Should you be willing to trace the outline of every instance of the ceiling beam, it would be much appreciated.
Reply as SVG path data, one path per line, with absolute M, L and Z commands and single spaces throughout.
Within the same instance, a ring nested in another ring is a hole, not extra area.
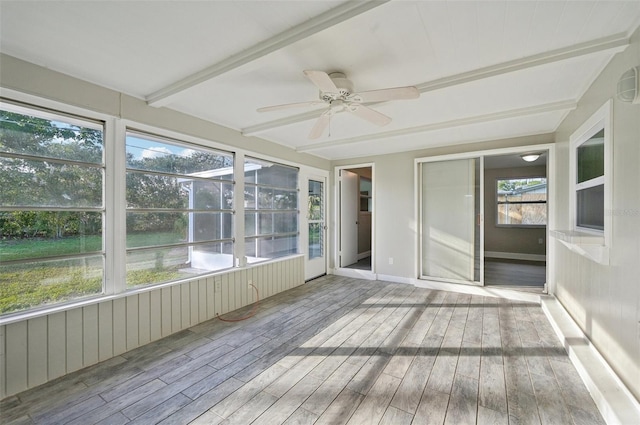
M 165 106 L 171 102 L 171 98 L 192 87 L 258 59 L 268 54 L 281 49 L 330 27 L 338 24 L 388 2 L 389 0 L 367 0 L 365 1 L 348 1 L 332 9 L 259 43 L 228 58 L 171 84 L 147 96 L 146 100 L 148 105 L 156 107 Z
M 621 50 L 630 44 L 630 39 L 626 32 L 610 36 L 522 58 L 430 81 L 416 85 L 420 93 L 424 93 L 459 85 L 525 69 L 566 60 L 595 53 L 611 50 Z M 317 118 L 324 110 L 316 110 L 255 125 L 242 130 L 242 134 L 249 136 L 277 128 Z M 380 102 L 367 104 L 369 105 L 380 103 Z
M 625 33 L 620 33 L 611 36 L 598 39 L 518 59 L 513 60 L 448 77 L 446 77 L 421 84 L 416 86 L 421 93 L 488 78 L 499 75 L 566 60 L 595 53 L 613 49 L 621 49 L 630 44 L 630 37 Z
M 516 109 L 473 116 L 441 122 L 401 129 L 349 138 L 331 140 L 307 145 L 296 148 L 297 152 L 308 152 L 329 147 L 340 146 L 379 139 L 383 139 L 452 128 L 481 123 L 528 116 L 549 112 L 562 111 L 571 111 L 577 107 L 577 101 L 573 100 L 561 101 L 537 105 Z

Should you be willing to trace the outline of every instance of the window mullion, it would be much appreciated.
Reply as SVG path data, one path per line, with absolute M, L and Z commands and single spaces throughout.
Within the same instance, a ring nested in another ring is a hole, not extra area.
M 235 241 L 234 248 L 235 265 L 242 267 L 246 265 L 245 229 L 245 208 L 244 204 L 245 174 L 244 169 L 245 155 L 241 152 L 236 152 L 234 160 L 234 177 L 235 181 L 234 194 L 234 207 L 235 213 L 233 219 L 233 225 Z
M 107 177 L 106 181 L 107 191 L 106 195 L 107 207 L 106 237 L 107 247 L 107 259 L 105 293 L 110 294 L 116 294 L 126 291 L 126 160 L 125 137 L 126 129 L 124 124 L 120 119 L 112 120 L 107 131 Z

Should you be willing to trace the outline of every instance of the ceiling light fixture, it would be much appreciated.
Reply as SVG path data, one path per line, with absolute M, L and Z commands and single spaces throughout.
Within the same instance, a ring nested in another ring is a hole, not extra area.
M 528 162 L 533 162 L 537 160 L 540 156 L 540 154 L 538 153 L 526 153 L 528 154 L 523 154 L 519 156 L 525 161 Z

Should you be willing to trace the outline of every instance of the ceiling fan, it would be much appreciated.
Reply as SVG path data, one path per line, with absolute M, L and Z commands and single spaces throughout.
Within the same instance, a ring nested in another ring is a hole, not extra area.
M 326 109 L 320 116 L 312 128 L 308 139 L 318 139 L 329 125 L 331 117 L 337 113 L 346 111 L 379 126 L 383 126 L 391 122 L 391 118 L 379 112 L 364 105 L 365 103 L 418 98 L 420 93 L 416 87 L 410 86 L 367 91 L 357 93 L 353 93 L 353 85 L 343 73 L 335 72 L 328 74 L 322 71 L 305 70 L 304 74 L 320 91 L 318 100 L 271 106 L 260 108 L 256 111 L 263 112 L 317 105 L 327 105 Z

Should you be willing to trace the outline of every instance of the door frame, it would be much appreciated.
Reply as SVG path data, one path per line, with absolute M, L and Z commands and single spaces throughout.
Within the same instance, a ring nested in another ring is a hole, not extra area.
M 335 219 L 335 224 L 333 234 L 333 253 L 332 258 L 333 266 L 332 273 L 343 276 L 372 280 L 376 280 L 377 276 L 375 272 L 376 266 L 375 256 L 376 236 L 376 227 L 375 223 L 376 211 L 376 188 L 375 163 L 372 162 L 368 163 L 361 163 L 339 166 L 334 167 L 333 191 L 334 195 L 334 209 L 333 216 Z M 372 206 L 371 219 L 372 223 L 371 236 L 371 271 L 361 270 L 340 267 L 340 230 L 341 226 L 340 211 L 341 206 L 340 187 L 340 171 L 358 168 L 366 168 L 371 167 L 372 193 Z
M 551 294 L 555 293 L 555 279 L 556 273 L 555 254 L 555 243 L 551 243 L 551 232 L 557 228 L 556 221 L 556 197 L 558 192 L 557 187 L 556 164 L 556 143 L 546 143 L 542 144 L 511 147 L 476 151 L 428 157 L 414 158 L 414 194 L 415 206 L 414 215 L 418 228 L 414 243 L 417 254 L 415 260 L 415 275 L 420 281 L 421 271 L 421 246 L 422 230 L 420 226 L 420 203 L 421 199 L 420 164 L 424 162 L 476 158 L 482 158 L 481 180 L 484 181 L 484 157 L 488 156 L 512 154 L 521 154 L 534 151 L 544 151 L 548 154 L 547 161 L 547 221 L 545 241 L 546 245 L 546 277 L 547 293 Z M 484 285 L 484 231 L 482 231 L 481 246 L 481 280 Z M 481 211 L 481 220 L 484 225 L 484 211 Z M 440 279 L 429 279 L 440 281 Z

